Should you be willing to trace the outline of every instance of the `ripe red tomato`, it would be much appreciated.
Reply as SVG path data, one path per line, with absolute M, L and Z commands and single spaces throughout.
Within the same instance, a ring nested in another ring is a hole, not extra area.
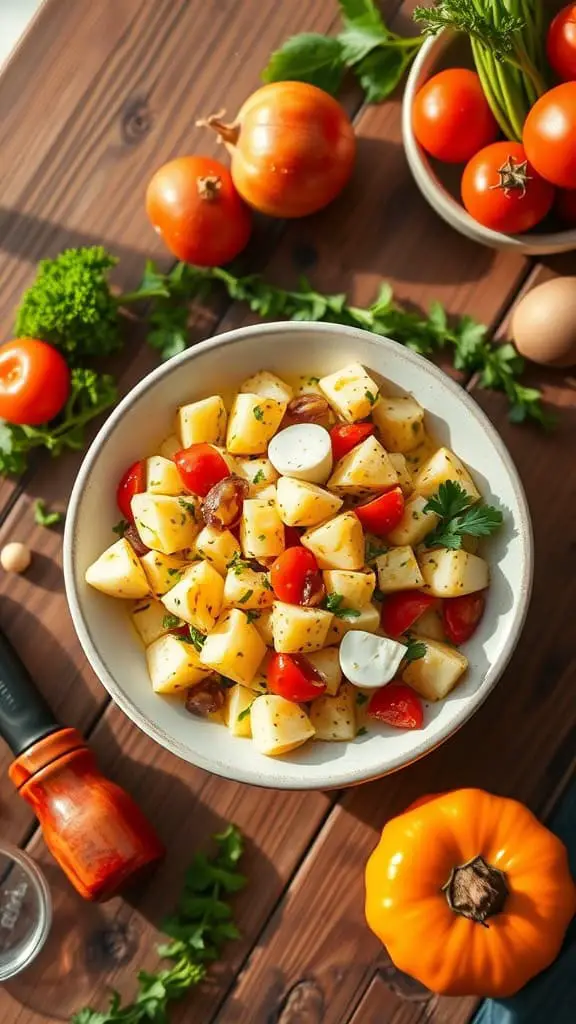
M 118 485 L 116 498 L 118 507 L 124 519 L 133 524 L 134 519 L 131 507 L 131 501 L 133 496 L 146 490 L 146 464 L 144 460 L 140 460 L 131 465 L 126 471 L 122 477 Z
M 70 390 L 70 372 L 65 360 L 59 351 L 42 341 L 29 338 L 19 338 L 7 342 L 0 347 L 0 417 L 11 423 L 33 426 L 49 422 L 62 410 L 68 398 Z
M 376 692 L 371 699 L 368 706 L 368 715 L 397 728 L 413 729 L 421 728 L 423 723 L 423 709 L 421 701 L 415 692 L 406 685 L 398 683 L 391 683 Z
M 362 505 L 357 506 L 354 510 L 364 528 L 378 536 L 384 536 L 396 527 L 402 518 L 405 504 L 403 495 L 399 486 L 394 488 Z
M 442 610 L 444 629 L 448 640 L 454 644 L 459 645 L 467 641 L 474 633 L 482 617 L 485 607 L 485 597 L 483 591 L 459 597 L 444 600 Z
M 554 202 L 554 210 L 558 217 L 564 224 L 572 226 L 576 225 L 576 189 L 557 189 Z
M 275 653 L 271 657 L 267 671 L 268 686 L 270 691 L 287 699 L 298 703 L 310 701 L 323 694 L 326 690 L 326 684 L 321 675 L 304 655 Z
M 368 437 L 374 433 L 374 425 L 369 423 L 358 423 L 354 424 L 339 425 L 332 428 L 330 432 L 333 456 L 336 462 L 340 459 Z
M 552 68 L 560 79 L 564 81 L 576 80 L 576 5 L 570 4 L 561 10 L 552 21 L 548 31 L 546 49 L 548 60 Z
M 271 567 L 271 581 L 272 587 L 278 599 L 288 603 L 299 604 L 304 603 L 304 599 L 317 591 L 322 585 L 322 579 L 315 556 L 302 545 L 285 550 L 275 561 Z
M 231 475 L 225 460 L 212 445 L 205 443 L 197 443 L 175 453 L 173 457 L 184 486 L 192 493 L 202 497 L 206 496 L 213 486 L 221 480 Z
M 418 591 L 399 591 L 388 596 L 382 605 L 381 622 L 383 631 L 392 638 L 398 637 L 410 629 L 422 614 L 436 603 L 436 598 Z
M 461 184 L 462 202 L 469 214 L 482 225 L 493 230 L 510 234 L 518 234 L 528 231 L 544 218 L 552 206 L 554 191 L 549 182 L 543 180 L 527 160 L 525 151 L 518 142 L 496 142 L 480 151 L 469 161 L 464 170 Z
M 452 68 L 440 72 L 427 81 L 414 98 L 412 118 L 414 134 L 420 146 L 437 159 L 451 163 L 464 163 L 483 147 L 494 141 L 498 137 L 499 128 L 484 94 L 478 75 L 469 69 Z
M 153 227 L 161 236 L 167 247 L 178 259 L 201 266 L 216 266 L 228 263 L 245 248 L 251 233 L 251 214 L 235 189 L 229 170 L 216 160 L 206 157 L 187 156 L 172 160 L 158 170 L 149 183 L 146 195 L 146 210 Z
M 558 187 L 568 189 L 576 188 L 576 82 L 565 82 L 542 95 L 528 113 L 523 130 L 523 144 L 530 163 L 539 175 Z

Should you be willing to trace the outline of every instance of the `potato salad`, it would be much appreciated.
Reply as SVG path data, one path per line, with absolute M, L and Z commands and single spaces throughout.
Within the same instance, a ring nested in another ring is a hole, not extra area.
M 288 382 L 264 369 L 245 380 L 230 402 L 214 394 L 178 408 L 174 432 L 154 454 L 128 467 L 117 487 L 117 503 L 124 519 L 114 528 L 119 538 L 86 570 L 87 584 L 129 604 L 131 620 L 143 644 L 152 688 L 161 697 L 179 695 L 188 711 L 222 721 L 234 737 L 250 738 L 262 755 L 283 756 L 310 741 L 354 741 L 379 721 L 397 728 L 417 729 L 425 725 L 427 703 L 444 699 L 466 673 L 468 661 L 461 649 L 483 618 L 490 570 L 477 545 L 503 522 L 500 511 L 484 504 L 470 472 L 453 450 L 437 446 L 427 433 L 425 411 L 415 398 L 380 385 L 368 369 L 353 362 L 335 373 Z

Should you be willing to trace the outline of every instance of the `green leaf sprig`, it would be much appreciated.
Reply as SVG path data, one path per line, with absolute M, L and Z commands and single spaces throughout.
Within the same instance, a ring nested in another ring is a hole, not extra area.
M 345 620 L 349 620 L 357 618 L 361 615 L 360 611 L 355 609 L 342 607 L 344 596 L 334 592 L 327 595 L 322 602 L 322 607 L 326 610 L 331 612 L 338 618 Z
M 481 503 L 475 505 L 473 500 L 460 484 L 454 481 L 448 480 L 440 484 L 438 491 L 427 503 L 423 512 L 432 512 L 440 517 L 440 521 L 434 530 L 425 537 L 426 547 L 435 547 L 440 546 L 452 549 L 461 549 L 463 537 L 468 536 L 478 537 L 491 535 L 503 524 L 503 513 L 494 507 Z
M 167 1012 L 171 1003 L 183 998 L 189 990 L 204 980 L 210 964 L 218 959 L 226 942 L 239 937 L 227 897 L 241 890 L 247 881 L 237 868 L 243 852 L 243 838 L 235 826 L 230 825 L 224 832 L 214 837 L 217 849 L 213 858 L 198 853 L 188 871 L 175 914 L 164 922 L 163 929 L 171 941 L 157 947 L 159 956 L 172 962 L 170 966 L 154 973 L 139 971 L 137 993 L 132 1003 L 123 1005 L 119 993 L 114 991 L 107 1011 L 99 1012 L 87 1007 L 73 1015 L 72 1024 L 167 1024 Z
M 41 499 L 37 499 L 34 505 L 34 520 L 37 525 L 49 528 L 62 522 L 63 514 L 57 511 L 48 509 L 45 502 Z

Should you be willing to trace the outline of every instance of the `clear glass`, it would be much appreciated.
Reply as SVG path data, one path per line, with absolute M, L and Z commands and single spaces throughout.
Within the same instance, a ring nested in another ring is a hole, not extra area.
M 25 853 L 11 844 L 4 843 L 0 838 L 0 982 L 4 982 L 26 968 L 36 957 L 44 945 L 49 933 L 52 917 L 52 904 L 49 890 L 45 878 L 33 860 Z

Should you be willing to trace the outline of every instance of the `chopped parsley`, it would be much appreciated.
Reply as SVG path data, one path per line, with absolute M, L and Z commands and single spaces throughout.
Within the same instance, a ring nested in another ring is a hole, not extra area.
M 247 589 L 244 593 L 238 600 L 238 604 L 243 604 L 247 602 L 252 596 L 254 592 L 252 589 Z
M 167 574 L 171 577 L 175 577 L 177 582 L 180 580 L 183 574 L 183 570 L 181 568 L 171 567 L 167 569 Z
M 403 660 L 408 663 L 423 658 L 426 654 L 426 644 L 411 637 L 407 638 L 407 649 Z
M 494 507 L 483 504 L 475 504 L 472 498 L 457 481 L 447 480 L 440 484 L 438 492 L 429 499 L 423 511 L 434 513 L 440 517 L 440 521 L 436 527 L 424 540 L 427 547 L 440 546 L 455 550 L 461 548 L 463 535 L 477 537 L 490 535 L 502 525 L 503 519 L 502 512 Z
M 253 700 L 244 710 L 239 713 L 237 717 L 237 721 L 240 722 L 244 720 L 250 713 L 253 702 Z
M 366 735 L 368 731 L 363 725 L 357 732 L 356 736 L 362 736 Z
M 60 523 L 62 521 L 63 517 L 62 513 L 55 511 L 51 511 L 47 508 L 46 503 L 41 499 L 37 499 L 34 505 L 34 520 L 37 525 L 49 528 Z
M 365 390 L 365 396 L 368 400 L 371 406 L 372 406 L 376 403 L 377 399 L 377 395 L 374 395 L 371 391 L 367 390 Z
M 250 624 L 256 621 L 260 618 L 260 612 L 252 609 L 248 609 L 246 613 L 248 623 Z
M 387 545 L 376 543 L 368 537 L 365 544 L 365 559 L 366 563 L 370 563 L 376 560 L 381 555 L 385 554 L 389 550 Z
M 253 484 L 258 484 L 262 482 L 266 479 L 263 469 L 259 469 L 253 478 Z
M 172 614 L 167 614 L 163 616 L 162 625 L 163 629 L 171 629 L 177 627 L 181 625 L 181 620 L 176 616 Z
M 186 642 L 190 642 L 198 652 L 200 652 L 206 640 L 206 636 L 190 624 L 188 627 L 189 631 L 189 640 L 185 637 Z
M 256 420 L 263 423 L 264 417 L 264 411 L 261 405 L 256 405 L 253 409 L 253 414 Z
M 239 577 L 249 566 L 248 562 L 242 558 L 240 552 L 235 552 L 231 560 L 227 564 L 227 568 L 232 570 Z
M 369 699 L 367 695 L 359 691 L 356 694 L 356 705 L 361 706 L 368 702 Z
M 341 607 L 344 600 L 344 595 L 336 593 L 330 593 L 325 598 L 322 605 L 326 610 L 331 612 L 337 617 L 343 619 L 353 619 L 358 618 L 361 614 L 359 610 Z
M 121 519 L 116 525 L 112 527 L 112 532 L 113 532 L 121 538 L 130 525 L 125 519 Z
M 178 499 L 178 503 L 183 510 L 193 521 L 196 521 L 196 509 L 195 505 L 191 502 L 185 499 L 180 497 Z

